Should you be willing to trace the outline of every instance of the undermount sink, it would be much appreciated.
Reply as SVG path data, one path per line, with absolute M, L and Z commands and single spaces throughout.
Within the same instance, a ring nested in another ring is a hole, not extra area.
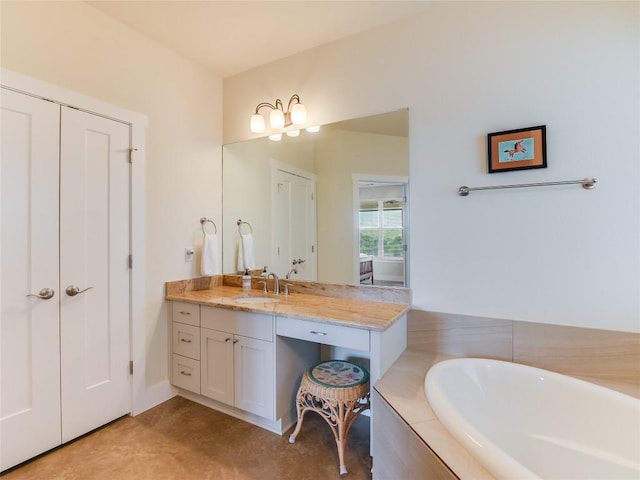
M 278 302 L 279 300 L 278 298 L 256 295 L 244 295 L 240 296 L 231 298 L 235 302 L 245 304 L 265 304 Z

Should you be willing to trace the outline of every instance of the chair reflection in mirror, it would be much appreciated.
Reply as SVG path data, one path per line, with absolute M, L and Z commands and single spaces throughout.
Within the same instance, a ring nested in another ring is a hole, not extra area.
M 360 254 L 360 283 L 363 284 L 369 283 L 372 285 L 374 284 L 373 269 L 373 256 L 370 255 Z

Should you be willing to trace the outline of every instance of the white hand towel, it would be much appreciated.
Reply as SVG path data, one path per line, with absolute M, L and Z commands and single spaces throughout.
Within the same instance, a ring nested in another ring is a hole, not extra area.
M 247 269 L 251 270 L 255 269 L 255 260 L 253 236 L 250 234 L 240 234 L 236 239 L 237 255 L 236 270 L 239 272 L 243 272 Z
M 218 238 L 216 234 L 206 234 L 204 237 L 201 262 L 201 275 L 207 276 L 208 275 L 216 275 L 221 273 L 219 257 Z

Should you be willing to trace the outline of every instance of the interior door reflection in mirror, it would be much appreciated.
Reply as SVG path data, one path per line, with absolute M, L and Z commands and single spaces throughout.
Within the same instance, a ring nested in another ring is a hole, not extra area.
M 301 130 L 298 137 L 282 136 L 282 141 L 272 141 L 265 137 L 223 146 L 223 273 L 240 273 L 237 262 L 239 243 L 237 221 L 241 219 L 251 224 L 256 271 L 265 267 L 282 278 L 335 283 L 392 286 L 406 286 L 407 239 L 407 193 L 409 165 L 408 146 L 408 109 L 325 125 L 316 134 Z

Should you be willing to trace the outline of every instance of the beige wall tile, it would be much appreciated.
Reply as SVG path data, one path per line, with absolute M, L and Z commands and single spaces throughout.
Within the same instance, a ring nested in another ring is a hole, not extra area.
M 506 320 L 440 313 L 415 310 L 411 310 L 408 315 L 408 347 L 414 349 L 446 355 L 484 357 L 512 361 L 512 321 Z
M 621 382 L 640 386 L 640 334 L 623 332 L 522 322 L 514 322 L 513 333 L 513 361 L 538 367 L 574 376 L 595 378 L 615 382 Z
M 373 416 L 373 428 L 375 439 L 373 443 L 373 477 L 378 480 L 413 479 L 426 478 L 437 480 L 453 480 L 457 478 L 451 471 L 413 431 L 397 414 L 389 404 L 374 390 L 372 399 L 375 412 Z

